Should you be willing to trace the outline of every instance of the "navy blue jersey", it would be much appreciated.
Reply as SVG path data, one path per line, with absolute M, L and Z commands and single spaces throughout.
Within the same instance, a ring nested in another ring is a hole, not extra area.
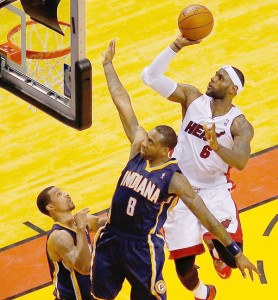
M 108 226 L 123 233 L 134 235 L 146 235 L 155 233 L 159 231 L 165 222 L 167 215 L 167 211 L 174 199 L 177 199 L 176 195 L 170 195 L 168 192 L 169 184 L 174 173 L 181 172 L 175 159 L 171 159 L 163 165 L 152 168 L 149 166 L 149 162 L 142 158 L 140 153 L 131 159 L 123 171 L 119 180 L 113 197 L 108 220 Z
M 46 250 L 49 267 L 50 273 L 55 289 L 53 293 L 57 299 L 76 300 L 87 300 L 91 299 L 90 290 L 91 281 L 90 279 L 90 275 L 83 275 L 77 272 L 76 270 L 67 268 L 62 261 L 56 262 L 52 261 L 48 254 L 48 251 Z M 49 233 L 47 239 L 48 240 L 49 235 L 55 230 L 64 230 L 68 232 L 72 236 L 75 246 L 77 242 L 76 239 L 76 231 L 59 223 L 55 223 Z M 90 238 L 89 233 L 89 227 L 86 228 L 86 232 L 88 243 L 92 253 L 92 247 Z

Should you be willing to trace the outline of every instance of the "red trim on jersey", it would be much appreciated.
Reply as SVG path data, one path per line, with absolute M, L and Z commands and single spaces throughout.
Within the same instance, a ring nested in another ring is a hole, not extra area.
M 197 255 L 201 254 L 205 252 L 205 249 L 202 243 L 198 245 L 187 248 L 179 249 L 170 251 L 169 259 L 176 259 L 193 255 Z
M 232 187 L 228 190 L 231 192 L 236 188 L 236 184 L 230 177 L 230 172 L 231 168 L 229 165 L 227 172 L 228 173 L 225 173 L 226 178 L 227 182 L 227 183 L 231 183 Z

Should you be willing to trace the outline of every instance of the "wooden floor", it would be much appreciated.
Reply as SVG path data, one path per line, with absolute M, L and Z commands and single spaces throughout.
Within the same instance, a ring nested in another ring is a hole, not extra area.
M 65 126 L 42 112 L 29 107 L 27 103 L 1 89 L 0 140 L 0 201 L 1 205 L 0 250 L 0 299 L 53 299 L 52 291 L 44 254 L 45 232 L 51 227 L 52 221 L 38 212 L 35 201 L 39 191 L 50 185 L 56 185 L 69 192 L 77 208 L 90 207 L 93 214 L 108 209 L 118 177 L 128 158 L 129 146 L 116 112 L 108 93 L 101 63 L 101 54 L 112 37 L 117 39 L 117 53 L 115 65 L 123 84 L 130 93 L 133 105 L 142 126 L 148 131 L 158 124 L 168 124 L 178 130 L 181 116 L 180 107 L 161 98 L 144 85 L 140 78 L 140 72 L 162 50 L 173 41 L 178 33 L 177 17 L 182 7 L 192 3 L 177 1 L 118 1 L 86 0 L 87 14 L 87 57 L 91 60 L 93 67 L 93 125 L 90 129 L 80 132 Z M 275 29 L 277 22 L 277 3 L 273 0 L 245 0 L 238 2 L 231 0 L 198 1 L 207 6 L 215 16 L 215 26 L 211 35 L 198 45 L 184 49 L 172 62 L 167 72 L 174 80 L 191 84 L 204 91 L 215 71 L 225 64 L 233 65 L 242 70 L 246 78 L 245 90 L 233 101 L 244 113 L 255 129 L 255 136 L 252 142 L 252 157 L 245 171 L 232 173 L 238 184 L 234 197 L 240 208 L 244 232 L 245 252 L 255 264 L 259 265 L 263 273 L 261 280 L 244 280 L 236 269 L 230 280 L 224 281 L 217 277 L 207 253 L 197 259 L 202 282 L 216 284 L 218 291 L 217 300 L 275 299 L 278 264 L 277 260 L 278 216 L 277 194 L 278 160 L 277 146 L 278 142 L 277 119 L 278 115 L 277 96 L 278 77 L 277 36 Z M 165 265 L 164 274 L 168 289 L 168 300 L 192 299 L 191 295 L 181 285 L 175 274 L 173 263 L 168 260 Z M 129 299 L 129 287 L 126 283 L 117 300 Z M 59 8 L 60 19 L 63 15 L 63 0 Z

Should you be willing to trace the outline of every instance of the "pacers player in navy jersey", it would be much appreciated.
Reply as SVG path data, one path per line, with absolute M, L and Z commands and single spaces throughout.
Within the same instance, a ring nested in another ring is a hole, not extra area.
M 241 71 L 231 66 L 224 66 L 219 69 L 209 82 L 206 93 L 202 94 L 197 88 L 187 84 L 177 83 L 164 74 L 170 62 L 183 47 L 200 43 L 200 41 L 189 41 L 180 34 L 172 44 L 161 52 L 149 66 L 145 68 L 142 74 L 143 81 L 161 95 L 171 101 L 179 103 L 182 109 L 182 124 L 178 136 L 178 143 L 175 148 L 172 156 L 178 159 L 181 170 L 201 197 L 208 208 L 225 227 L 239 247 L 243 248 L 243 239 L 238 210 L 230 193 L 234 186 L 229 177 L 229 171 L 232 166 L 240 170 L 246 166 L 251 150 L 250 145 L 254 132 L 252 125 L 248 122 L 242 112 L 232 104 L 233 98 L 243 90 L 244 77 Z M 224 279 L 229 278 L 233 268 L 237 268 L 235 259 L 217 239 L 208 233 L 196 217 L 188 209 L 180 200 L 169 215 L 164 227 L 165 237 L 170 254 L 170 258 L 175 260 L 176 270 L 179 278 L 185 287 L 192 292 L 196 300 L 214 300 L 207 291 L 207 286 L 202 283 L 194 266 L 196 255 L 202 254 L 204 250 L 202 239 L 207 243 L 212 257 L 214 266 L 219 276 Z
M 119 80 L 112 63 L 115 53 L 115 41 L 112 40 L 103 56 L 103 65 L 108 87 L 113 101 L 119 113 L 125 132 L 131 144 L 130 158 L 119 179 L 112 201 L 106 226 L 98 231 L 95 241 L 92 272 L 92 293 L 95 299 L 109 300 L 114 299 L 122 288 L 123 281 L 127 279 L 131 286 L 131 292 L 130 299 L 137 300 L 166 299 L 166 287 L 162 275 L 162 270 L 164 263 L 164 240 L 159 232 L 165 222 L 169 208 L 174 205 L 178 197 L 182 199 L 192 212 L 197 216 L 207 229 L 225 245 L 236 258 L 238 266 L 245 277 L 244 269 L 247 268 L 253 280 L 253 271 L 258 272 L 254 265 L 244 256 L 241 250 L 222 226 L 207 209 L 202 200 L 194 191 L 187 180 L 182 174 L 175 159 L 169 159 L 169 151 L 174 148 L 177 142 L 177 135 L 171 127 L 164 125 L 156 127 L 148 133 L 139 126 L 136 116 L 132 108 L 129 96 Z
M 78 212 L 73 216 L 72 212 L 75 206 L 68 194 L 54 185 L 43 190 L 37 198 L 37 206 L 42 213 L 52 218 L 55 222 L 47 237 L 47 244 L 46 249 L 51 278 L 55 287 L 54 293 L 55 299 L 74 300 L 85 300 L 92 299 L 90 292 L 91 283 L 90 279 L 91 259 L 92 247 L 89 234 L 89 230 L 95 231 L 106 222 L 107 217 L 101 218 L 88 214 L 90 209 L 84 209 Z

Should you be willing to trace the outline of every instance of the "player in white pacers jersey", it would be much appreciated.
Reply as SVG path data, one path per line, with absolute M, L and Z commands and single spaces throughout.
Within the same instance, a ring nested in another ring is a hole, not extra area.
M 238 211 L 230 193 L 233 187 L 233 183 L 229 178 L 229 167 L 234 167 L 240 170 L 244 168 L 250 156 L 250 143 L 254 134 L 253 127 L 245 118 L 241 111 L 232 104 L 232 99 L 243 89 L 244 81 L 244 75 L 237 69 L 230 66 L 222 66 L 211 79 L 208 85 L 206 94 L 202 94 L 198 89 L 190 85 L 177 83 L 164 75 L 169 63 L 183 47 L 200 43 L 200 41 L 189 41 L 180 34 L 175 41 L 155 58 L 151 65 L 144 69 L 142 76 L 144 82 L 164 97 L 171 101 L 180 103 L 182 107 L 183 120 L 178 136 L 178 143 L 172 155 L 179 161 L 179 167 L 202 198 L 209 209 L 224 226 L 241 248 L 243 247 L 242 233 Z M 202 241 L 204 239 L 208 245 L 216 271 L 223 278 L 228 278 L 231 274 L 231 268 L 236 268 L 236 263 L 234 259 L 224 248 L 222 244 L 211 235 L 180 200 L 177 205 L 169 214 L 164 228 L 167 245 L 170 252 L 170 258 L 175 260 L 176 269 L 179 279 L 188 290 L 192 291 L 196 300 L 202 299 L 211 300 L 215 298 L 216 290 L 213 285 L 205 285 L 200 281 L 195 264 L 195 257 L 205 251 Z

